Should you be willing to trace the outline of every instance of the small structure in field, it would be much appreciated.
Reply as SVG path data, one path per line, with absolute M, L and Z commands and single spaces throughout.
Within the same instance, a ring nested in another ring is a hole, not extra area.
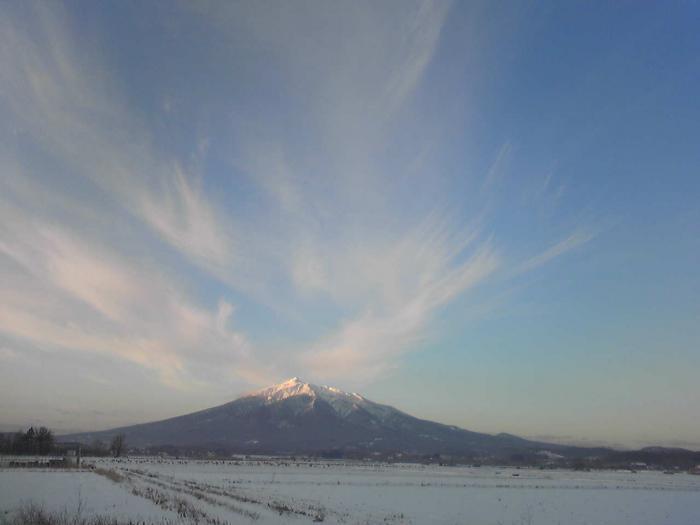
M 61 443 L 56 447 L 62 454 L 62 459 L 54 461 L 51 466 L 71 468 L 78 468 L 81 464 L 81 443 Z
M 63 460 L 66 467 L 79 467 L 81 459 L 80 451 L 80 447 L 76 448 L 78 449 L 67 450 L 64 456 Z

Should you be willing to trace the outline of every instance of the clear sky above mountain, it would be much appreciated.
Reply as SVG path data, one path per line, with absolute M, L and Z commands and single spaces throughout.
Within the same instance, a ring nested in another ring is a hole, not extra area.
M 42 422 L 65 429 L 94 429 L 166 417 L 217 404 L 292 376 L 353 391 L 421 417 L 474 430 L 630 443 L 700 443 L 700 271 L 700 102 L 700 8 L 690 3 L 576 2 L 174 2 L 10 2 L 0 7 L 0 425 Z

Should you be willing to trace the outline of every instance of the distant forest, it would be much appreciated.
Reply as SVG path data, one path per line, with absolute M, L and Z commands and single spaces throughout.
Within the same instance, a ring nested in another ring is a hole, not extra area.
M 55 443 L 53 432 L 46 427 L 42 426 L 37 429 L 31 427 L 25 432 L 19 431 L 15 433 L 7 434 L 0 434 L 0 453 L 4 454 L 25 455 L 49 455 L 54 451 Z
M 44 456 L 62 453 L 66 449 L 66 445 L 56 442 L 53 432 L 45 426 L 37 428 L 31 427 L 25 431 L 18 431 L 14 433 L 0 433 L 0 454 L 9 455 L 33 455 Z M 120 456 L 125 450 L 126 443 L 123 435 L 116 435 L 109 444 L 97 440 L 89 445 L 80 445 L 83 455 L 98 456 Z

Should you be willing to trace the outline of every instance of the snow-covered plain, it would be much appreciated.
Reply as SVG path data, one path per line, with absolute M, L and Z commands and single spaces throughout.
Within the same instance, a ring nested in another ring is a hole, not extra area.
M 149 500 L 133 495 L 128 491 L 116 486 L 113 482 L 106 478 L 87 471 L 66 471 L 54 469 L 21 469 L 17 470 L 1 469 L 0 474 L 0 524 L 4 513 L 9 512 L 26 503 L 36 503 L 51 511 L 65 512 L 69 517 L 78 516 L 106 515 L 125 520 L 141 520 L 150 521 L 175 520 L 179 517 L 175 512 L 167 511 L 156 506 Z
M 266 524 L 323 522 L 330 523 L 425 523 L 491 525 L 577 525 L 582 524 L 639 525 L 700 525 L 700 477 L 683 474 L 670 475 L 657 472 L 581 472 L 527 469 L 447 467 L 415 465 L 395 465 L 326 461 L 295 461 L 270 458 L 233 461 L 205 461 L 141 458 L 87 460 L 98 468 L 95 472 L 0 469 L 0 509 L 6 512 L 31 499 L 51 509 L 72 511 L 78 507 L 83 514 L 108 514 L 125 518 L 156 521 L 212 523 L 216 522 Z M 115 481 L 104 474 L 116 471 Z

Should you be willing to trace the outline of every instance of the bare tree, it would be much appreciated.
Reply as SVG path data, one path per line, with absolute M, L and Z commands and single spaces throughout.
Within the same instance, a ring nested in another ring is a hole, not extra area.
M 125 445 L 125 434 L 118 434 L 112 439 L 110 449 L 114 457 L 120 457 L 124 449 Z
M 97 438 L 95 438 L 92 442 L 90 446 L 89 453 L 96 456 L 104 456 L 108 454 L 109 450 L 106 444 L 102 441 Z
M 46 455 L 50 453 L 53 447 L 54 443 L 54 437 L 52 431 L 47 428 L 42 426 L 38 430 L 35 435 L 36 448 L 38 453 L 42 455 Z

